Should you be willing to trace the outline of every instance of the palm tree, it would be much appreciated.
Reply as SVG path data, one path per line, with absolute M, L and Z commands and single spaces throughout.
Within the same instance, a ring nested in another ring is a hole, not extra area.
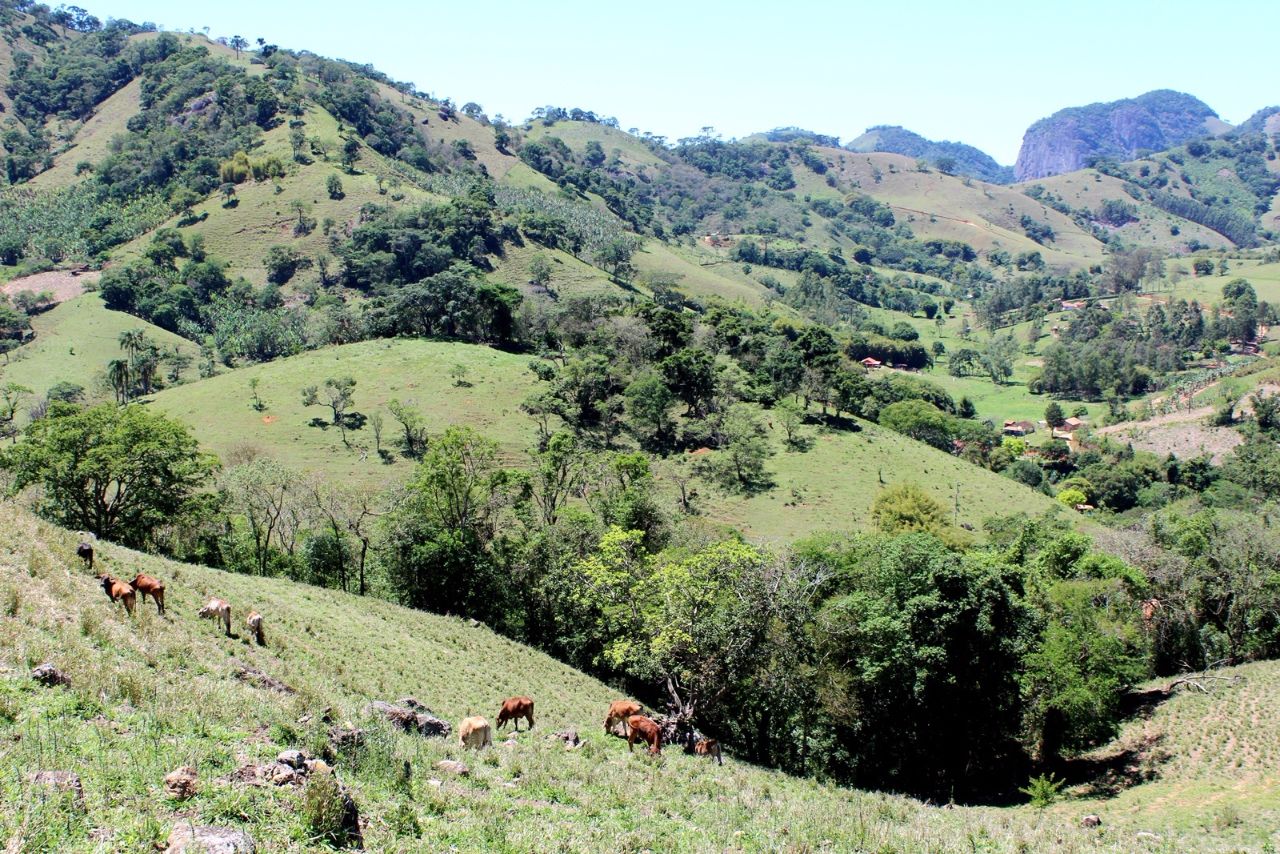
M 123 405 L 128 402 L 131 386 L 131 373 L 128 362 L 122 359 L 116 359 L 109 362 L 107 368 L 107 377 L 109 382 L 114 389 L 118 405 Z

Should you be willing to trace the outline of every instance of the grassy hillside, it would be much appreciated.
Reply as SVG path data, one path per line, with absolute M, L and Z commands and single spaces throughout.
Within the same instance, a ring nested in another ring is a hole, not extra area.
M 59 136 L 67 140 L 54 158 L 53 167 L 39 174 L 31 181 L 32 186 L 47 189 L 64 187 L 77 181 L 76 168 L 81 161 L 96 165 L 109 154 L 111 141 L 114 136 L 126 132 L 128 120 L 139 112 L 140 104 L 141 80 L 135 79 L 97 106 L 90 117 L 73 128 L 60 128 Z
M 249 448 L 274 457 L 298 471 L 321 472 L 332 478 L 382 485 L 405 479 L 412 464 L 399 455 L 399 427 L 385 408 L 390 398 L 413 403 L 433 434 L 452 424 L 467 424 L 498 443 L 505 463 L 522 466 L 535 434 L 533 422 L 518 410 L 521 402 L 538 387 L 527 367 L 528 357 L 471 345 L 412 340 L 365 341 L 237 370 L 163 391 L 153 397 L 154 407 L 189 424 L 202 444 L 225 460 Z M 750 536 L 788 541 L 820 530 L 867 528 L 871 503 L 882 485 L 911 480 L 926 488 L 947 508 L 952 508 L 960 484 L 958 520 L 975 527 L 1016 495 L 1018 507 L 1034 513 L 1055 510 L 1057 503 L 1008 479 L 866 422 L 858 433 L 819 431 L 811 425 L 812 447 L 802 452 L 785 450 L 781 426 L 773 423 L 769 437 L 776 453 L 766 465 L 776 481 L 772 489 L 750 497 L 727 494 L 709 483 L 699 483 L 703 511 L 712 519 L 737 526 Z M 328 409 L 302 406 L 300 389 L 346 373 L 357 379 L 354 410 L 367 417 L 379 411 L 385 418 L 383 448 L 394 452 L 381 460 L 375 453 L 372 426 L 349 431 L 352 448 L 344 448 L 337 429 L 328 425 Z M 466 366 L 468 387 L 456 387 L 449 371 L 457 364 Z M 258 378 L 263 412 L 250 406 L 250 379 Z M 676 459 L 659 464 L 658 475 L 669 481 Z
M 914 159 L 886 153 L 859 154 L 835 149 L 820 150 L 834 168 L 829 171 L 838 179 L 841 191 L 857 191 L 890 205 L 899 221 L 907 223 L 920 239 L 961 240 L 981 252 L 1001 249 L 1012 254 L 1038 250 L 1049 266 L 1071 271 L 1101 260 L 1102 245 L 1063 215 L 1011 188 L 942 174 L 935 169 L 920 172 Z M 1058 236 L 1053 242 L 1042 246 L 1026 236 L 1019 224 L 1023 214 L 1050 225 Z M 831 192 L 819 177 L 811 173 L 807 183 L 798 182 L 798 189 L 815 194 Z
M 1161 210 L 1148 202 L 1135 200 L 1124 190 L 1125 182 L 1092 169 L 1086 169 L 1047 177 L 1016 186 L 1021 191 L 1038 184 L 1073 208 L 1095 212 L 1105 200 L 1115 200 L 1134 206 L 1136 220 L 1113 229 L 1121 241 L 1127 245 L 1156 247 L 1173 254 L 1184 254 L 1189 242 L 1193 240 L 1212 248 L 1230 248 L 1234 245 L 1223 236 L 1211 229 Z
M 198 354 L 198 348 L 189 341 L 130 315 L 106 309 L 97 293 L 88 293 L 58 305 L 49 311 L 31 318 L 36 339 L 9 354 L 7 365 L 0 366 L 0 382 L 14 382 L 31 388 L 39 396 L 56 383 L 64 381 L 82 385 L 90 397 L 111 395 L 101 385 L 107 363 L 122 356 L 118 342 L 121 332 L 142 328 L 165 354 L 177 348 L 193 358 Z M 194 377 L 195 369 L 189 367 L 187 378 Z
M 868 422 L 859 422 L 859 433 L 808 430 L 813 443 L 806 451 L 786 450 L 781 426 L 772 423 L 771 440 L 776 452 L 767 465 L 775 484 L 771 490 L 751 496 L 728 495 L 709 485 L 700 486 L 705 515 L 733 526 L 753 538 L 786 542 L 805 535 L 830 530 L 855 530 L 871 528 L 870 506 L 883 486 L 909 482 L 922 487 L 950 513 L 959 505 L 955 521 L 980 530 L 982 521 L 1001 508 L 1014 508 L 1035 515 L 1047 512 L 1065 512 L 1059 503 L 1016 482 Z
M 1212 305 L 1221 302 L 1222 286 L 1233 279 L 1244 278 L 1252 284 L 1259 300 L 1276 304 L 1280 299 L 1280 263 L 1242 260 L 1230 260 L 1228 272 L 1224 275 L 1183 278 L 1172 287 L 1172 297 L 1190 300 L 1195 298 L 1203 305 Z
M 12 503 L 0 507 L 0 735 L 0 843 L 12 851 L 142 850 L 164 840 L 178 821 L 228 825 L 250 831 L 262 851 L 314 850 L 296 788 L 250 787 L 225 778 L 245 763 L 270 761 L 282 748 L 322 749 L 328 741 L 320 711 L 367 729 L 366 747 L 335 758 L 336 773 L 360 806 L 367 850 L 426 851 L 740 850 L 1005 851 L 1259 850 L 1276 823 L 1278 791 L 1271 769 L 1280 731 L 1267 709 L 1280 685 L 1280 669 L 1271 663 L 1238 668 L 1235 681 L 1208 697 L 1179 693 L 1109 749 L 1118 754 L 1129 748 L 1159 776 L 1112 798 L 1077 794 L 1043 811 L 1027 807 L 938 809 L 906 798 L 835 788 L 751 767 L 728 757 L 723 769 L 670 748 L 659 761 L 634 753 L 598 729 L 605 706 L 619 692 L 459 618 L 433 616 L 346 594 L 178 564 L 99 544 L 102 566 L 120 576 L 140 569 L 166 580 L 169 615 L 161 619 L 149 604 L 130 622 L 72 556 L 77 536 L 37 521 Z M 468 712 L 493 716 L 502 697 L 518 692 L 531 693 L 538 705 L 538 726 L 513 744 L 462 757 L 454 739 L 430 740 L 391 731 L 364 711 L 369 700 L 415 696 L 454 723 Z M 254 647 L 238 624 L 236 638 L 226 638 L 193 613 L 208 594 L 230 599 L 238 620 L 249 607 L 265 614 L 268 647 Z M 36 770 L 72 770 L 84 781 L 85 810 L 77 812 L 66 798 L 45 798 L 26 776 Z M 184 763 L 198 769 L 198 793 L 183 803 L 163 795 L 162 776 Z M 233 678 L 239 664 L 257 668 L 298 691 L 287 696 Z M 48 661 L 71 677 L 68 688 L 41 688 L 26 676 L 32 666 Z M 566 752 L 550 731 L 575 727 L 586 745 Z M 471 775 L 459 779 L 434 768 L 443 758 L 463 758 Z M 1080 815 L 1101 814 L 1101 830 L 1080 828 Z
M 621 130 L 596 123 L 563 121 L 548 126 L 539 121 L 525 126 L 526 137 L 531 140 L 538 140 L 551 136 L 559 138 L 576 154 L 583 154 L 589 141 L 599 141 L 607 158 L 617 157 L 620 162 L 631 168 L 643 171 L 644 167 L 660 167 L 664 162 L 639 139 Z
M 383 448 L 397 449 L 400 429 L 385 408 L 393 397 L 421 412 L 430 431 L 436 433 L 453 424 L 466 424 L 499 443 L 504 458 L 514 463 L 533 442 L 534 424 L 519 411 L 519 404 L 533 391 L 536 380 L 526 369 L 528 357 L 471 345 L 412 340 L 373 340 L 356 344 L 330 348 L 222 374 L 200 382 L 166 390 L 156 395 L 153 406 L 188 423 L 201 443 L 224 459 L 236 448 L 258 448 L 297 470 L 321 472 L 333 477 L 380 484 L 405 477 L 410 465 L 395 453 L 386 464 L 375 454 L 372 425 L 348 432 L 353 448 L 344 448 L 337 429 L 328 425 L 329 411 L 324 407 L 303 407 L 300 389 L 334 376 L 351 375 L 357 379 L 353 411 L 368 417 L 379 411 L 385 418 Z M 250 406 L 249 379 L 260 379 L 258 392 L 266 407 L 260 412 Z M 467 386 L 458 387 L 448 372 L 456 365 L 465 365 Z M 318 418 L 324 426 L 310 426 Z

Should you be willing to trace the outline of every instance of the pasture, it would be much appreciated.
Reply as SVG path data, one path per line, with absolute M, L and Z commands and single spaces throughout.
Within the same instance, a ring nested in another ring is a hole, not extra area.
M 9 354 L 7 364 L 0 365 L 0 383 L 13 382 L 28 387 L 37 395 L 42 395 L 58 382 L 70 382 L 83 386 L 89 399 L 106 398 L 112 395 L 103 382 L 108 361 L 123 357 L 118 341 L 122 332 L 140 328 L 157 344 L 163 354 L 178 350 L 193 358 L 198 355 L 198 347 L 187 340 L 126 313 L 107 310 L 96 293 L 87 293 L 65 302 L 31 319 L 36 338 Z M 184 379 L 195 377 L 195 367 L 190 367 Z M 161 373 L 167 374 L 168 366 L 162 366 Z
M 770 443 L 775 453 L 765 465 L 773 479 L 773 488 L 750 495 L 728 493 L 711 484 L 698 482 L 702 512 L 712 520 L 733 526 L 751 538 L 771 542 L 789 542 L 799 537 L 825 531 L 850 531 L 871 528 L 870 510 L 876 496 L 884 487 L 908 481 L 922 488 L 944 507 L 956 524 L 966 524 L 980 532 L 983 520 L 996 513 L 1022 511 L 1031 515 L 1066 512 L 1059 503 L 1012 480 L 868 422 L 858 421 L 859 432 L 826 430 L 810 424 L 803 429 L 810 446 L 804 450 L 787 449 L 781 426 L 770 423 Z M 657 466 L 660 476 L 671 473 L 671 467 L 691 462 L 672 459 Z
M 140 570 L 166 581 L 169 617 L 142 606 L 130 621 L 73 556 L 77 536 L 45 524 L 11 502 L 0 506 L 0 799 L 0 844 L 11 850 L 142 850 L 164 840 L 177 822 L 226 825 L 251 832 L 260 850 L 291 852 L 315 849 L 298 788 L 238 784 L 228 778 L 245 763 L 270 761 L 281 749 L 321 750 L 328 738 L 319 713 L 328 707 L 336 724 L 364 728 L 365 747 L 335 756 L 338 779 L 349 788 L 365 820 L 364 846 L 379 851 L 775 851 L 946 852 L 1260 850 L 1272 839 L 1280 798 L 1271 768 L 1280 733 L 1268 708 L 1280 687 L 1280 671 L 1273 662 L 1239 668 L 1212 696 L 1180 692 L 1104 750 L 1134 755 L 1156 778 L 1109 797 L 1076 789 L 1051 807 L 940 807 L 912 799 L 822 784 L 751 766 L 728 754 L 724 768 L 668 747 L 659 759 L 628 751 L 600 727 L 608 702 L 625 694 L 458 617 L 434 616 L 343 593 L 178 564 L 100 543 L 100 567 L 121 577 Z M 428 739 L 395 731 L 365 710 L 369 701 L 413 695 L 454 725 L 468 713 L 494 718 L 503 697 L 528 692 L 537 701 L 538 726 L 479 754 L 461 752 L 454 738 Z M 69 797 L 45 795 L 26 775 L 35 770 L 73 770 L 84 781 L 83 811 Z M 194 614 L 209 594 L 232 602 L 236 637 L 228 638 Z M 187 802 L 167 797 L 160 786 L 164 775 L 182 764 L 196 768 L 198 792 Z M 47 661 L 67 674 L 70 687 L 41 688 L 26 674 Z M 241 666 L 259 669 L 297 692 L 280 694 L 234 677 Z M 265 614 L 268 646 L 253 646 L 242 621 L 250 606 Z M 571 752 L 548 734 L 566 727 L 576 729 L 586 744 Z M 471 774 L 457 778 L 434 767 L 443 758 L 464 760 Z M 1100 814 L 1100 829 L 1081 828 L 1081 815 Z
M 412 464 L 398 452 L 400 428 L 385 407 L 394 398 L 419 412 L 433 435 L 452 425 L 468 425 L 499 444 L 502 459 L 509 464 L 524 460 L 524 452 L 534 441 L 534 423 L 519 410 L 519 405 L 534 389 L 536 380 L 526 368 L 530 357 L 472 345 L 400 339 L 374 340 L 320 350 L 228 372 L 199 382 L 168 389 L 154 396 L 152 406 L 188 424 L 202 445 L 225 460 L 238 451 L 255 450 L 271 455 L 294 470 L 322 473 L 337 479 L 380 485 L 405 478 Z M 326 406 L 303 406 L 302 389 L 345 374 L 357 379 L 350 421 L 363 425 L 347 431 L 351 446 L 346 448 Z M 373 425 L 367 419 L 377 413 L 384 417 L 383 459 L 377 454 Z M 257 378 L 262 410 L 254 409 L 249 382 Z M 465 370 L 461 386 L 450 373 L 457 365 Z

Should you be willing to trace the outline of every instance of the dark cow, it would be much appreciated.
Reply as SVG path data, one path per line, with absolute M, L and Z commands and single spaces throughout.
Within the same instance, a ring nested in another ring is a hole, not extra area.
M 91 571 L 94 567 L 94 548 L 88 541 L 81 541 L 76 548 L 76 554 L 84 563 L 87 569 Z

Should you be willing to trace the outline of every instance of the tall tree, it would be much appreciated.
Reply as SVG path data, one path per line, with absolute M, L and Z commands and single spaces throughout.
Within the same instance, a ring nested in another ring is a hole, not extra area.
M 136 405 L 119 408 L 107 405 L 80 411 L 54 403 L 47 418 L 32 423 L 25 431 L 25 440 L 0 458 L 0 463 L 15 473 L 14 490 L 38 483 L 44 488 L 39 511 L 68 528 L 88 530 L 101 537 L 137 547 L 149 543 L 156 529 L 176 522 L 193 508 L 197 492 L 205 485 L 218 462 L 202 452 L 184 425 Z

